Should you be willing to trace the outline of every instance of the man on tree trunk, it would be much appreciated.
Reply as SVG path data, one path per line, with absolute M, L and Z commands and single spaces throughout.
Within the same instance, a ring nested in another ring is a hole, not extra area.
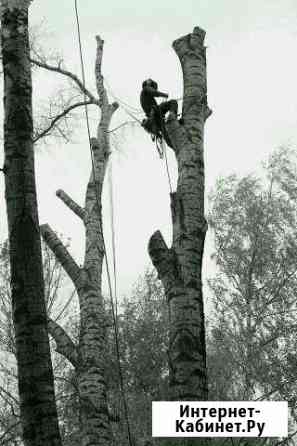
M 142 122 L 142 126 L 152 135 L 153 139 L 156 138 L 161 141 L 163 137 L 169 147 L 173 147 L 171 143 L 165 128 L 165 115 L 170 111 L 176 118 L 178 111 L 178 104 L 176 100 L 163 101 L 159 106 L 156 100 L 157 97 L 168 98 L 168 94 L 158 91 L 158 83 L 151 79 L 148 79 L 143 82 L 140 97 L 140 103 L 147 117 Z
M 170 396 L 171 400 L 208 400 L 207 388 L 205 334 L 201 274 L 204 243 L 207 225 L 204 215 L 204 169 L 203 146 L 204 124 L 211 112 L 207 105 L 206 62 L 204 42 L 205 32 L 197 26 L 192 33 L 175 41 L 173 47 L 181 62 L 184 79 L 184 91 L 182 116 L 183 125 L 171 114 L 165 125 L 175 154 L 178 166 L 177 191 L 171 194 L 171 206 L 173 229 L 173 240 L 171 248 L 168 248 L 160 232 L 155 232 L 149 241 L 149 253 L 164 287 L 169 309 L 169 322 L 170 326 L 168 355 Z

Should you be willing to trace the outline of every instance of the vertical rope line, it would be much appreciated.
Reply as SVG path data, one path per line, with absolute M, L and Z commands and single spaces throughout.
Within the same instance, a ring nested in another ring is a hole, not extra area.
M 115 309 L 115 313 L 117 319 L 118 308 L 117 289 L 117 272 L 116 251 L 115 235 L 114 214 L 114 205 L 113 178 L 113 171 L 112 160 L 110 161 L 109 178 L 109 185 L 110 207 L 111 222 L 112 234 L 112 241 L 113 261 L 113 265 L 114 287 L 114 293 Z
M 168 179 L 170 191 L 171 195 L 173 191 L 171 180 L 169 169 L 168 161 L 167 156 L 167 150 L 166 143 L 163 141 L 162 141 L 164 157 L 165 157 L 165 162 L 166 168 Z

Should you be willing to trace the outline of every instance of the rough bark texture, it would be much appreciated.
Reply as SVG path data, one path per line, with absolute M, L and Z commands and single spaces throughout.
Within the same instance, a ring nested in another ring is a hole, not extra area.
M 94 166 L 91 173 L 86 192 L 85 206 L 83 209 L 71 199 L 62 189 L 57 192 L 57 196 L 84 222 L 86 238 L 84 266 L 79 268 L 62 243 L 48 225 L 42 225 L 42 234 L 46 242 L 61 263 L 74 284 L 78 293 L 80 308 L 80 331 L 79 344 L 74 346 L 64 330 L 56 324 L 50 324 L 50 333 L 56 341 L 58 351 L 62 354 L 74 365 L 77 374 L 80 403 L 81 446 L 106 446 L 112 444 L 110 420 L 107 403 L 107 392 L 105 371 L 106 357 L 106 321 L 101 290 L 102 263 L 104 256 L 104 246 L 102 234 L 101 197 L 106 168 L 110 151 L 108 131 L 111 118 L 118 105 L 114 103 L 109 105 L 106 92 L 104 88 L 101 69 L 103 42 L 97 35 L 97 50 L 95 70 L 96 83 L 99 99 L 98 104 L 101 110 L 101 115 L 96 138 L 92 138 L 91 144 Z
M 31 71 L 29 59 L 28 26 L 28 1 L 3 1 L 1 3 L 1 31 L 4 78 L 4 113 L 5 187 L 7 207 L 10 250 L 12 306 L 16 343 L 16 354 L 18 369 L 18 380 L 23 438 L 26 446 L 57 446 L 61 444 L 59 432 L 55 400 L 53 376 L 47 329 L 40 237 L 37 206 L 32 135 L 32 92 Z
M 184 93 L 182 117 L 185 123 L 181 124 L 171 115 L 166 124 L 166 128 L 172 142 L 178 165 L 178 180 L 176 192 L 171 194 L 171 204 L 173 231 L 173 239 L 172 248 L 168 248 L 160 232 L 154 233 L 149 242 L 149 253 L 163 283 L 169 308 L 170 328 L 168 358 L 170 377 L 170 399 L 175 400 L 207 400 L 207 385 L 204 316 L 201 275 L 203 251 L 207 225 L 204 215 L 204 170 L 203 145 L 204 123 L 211 112 L 207 105 L 206 62 L 204 42 L 205 32 L 197 26 L 192 33 L 175 41 L 173 47 L 181 62 L 184 80 Z

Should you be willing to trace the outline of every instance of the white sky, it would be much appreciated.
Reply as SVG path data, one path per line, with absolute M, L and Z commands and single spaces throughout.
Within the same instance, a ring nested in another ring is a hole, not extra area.
M 297 0 L 186 0 L 180 1 L 168 0 L 144 2 L 127 0 L 120 6 L 118 1 L 79 0 L 79 7 L 88 87 L 94 91 L 95 34 L 100 34 L 105 41 L 103 72 L 114 94 L 134 107 L 139 108 L 139 93 L 142 81 L 149 77 L 156 79 L 161 90 L 169 93 L 172 98 L 182 96 L 182 78 L 179 62 L 171 46 L 173 40 L 192 31 L 196 24 L 207 31 L 208 101 L 214 113 L 207 122 L 205 136 L 206 194 L 220 174 L 236 173 L 241 174 L 257 169 L 272 149 L 282 144 L 297 142 L 297 99 L 296 90 L 297 68 L 296 50 L 297 46 Z M 120 152 L 113 155 L 114 205 L 119 289 L 121 294 L 128 293 L 132 284 L 150 263 L 147 251 L 148 238 L 158 228 L 170 244 L 171 231 L 168 186 L 165 168 L 148 136 L 138 125 L 120 132 L 122 139 Z M 50 224 L 53 229 L 72 239 L 72 255 L 81 263 L 84 245 L 82 224 L 55 196 L 55 190 L 62 188 L 82 205 L 90 169 L 90 159 L 85 124 L 83 120 L 74 136 L 76 144 L 55 144 L 37 149 L 36 161 L 40 222 Z M 48 48 L 62 52 L 67 69 L 79 74 L 80 70 L 74 11 L 74 0 L 34 0 L 30 9 L 30 26 L 42 23 L 49 34 L 44 40 Z M 48 93 L 63 84 L 63 77 L 34 74 L 35 98 L 46 100 Z M 110 246 L 110 221 L 108 205 L 108 188 L 105 188 L 104 221 L 107 242 Z M 7 236 L 5 212 L 3 205 L 0 220 L 0 240 Z M 112 128 L 130 118 L 121 110 L 116 113 L 112 124 Z M 175 179 L 175 160 L 169 152 L 171 176 Z M 209 235 L 203 267 L 211 266 L 209 258 Z M 4 180 L 0 179 L 0 200 L 4 202 Z M 92 120 L 92 135 L 96 133 L 96 122 Z

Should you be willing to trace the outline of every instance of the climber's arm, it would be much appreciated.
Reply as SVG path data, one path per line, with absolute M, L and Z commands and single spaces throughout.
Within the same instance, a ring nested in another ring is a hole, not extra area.
M 160 92 L 157 90 L 151 87 L 147 86 L 144 88 L 144 92 L 145 91 L 150 94 L 154 97 L 161 97 L 168 98 L 168 94 Z

